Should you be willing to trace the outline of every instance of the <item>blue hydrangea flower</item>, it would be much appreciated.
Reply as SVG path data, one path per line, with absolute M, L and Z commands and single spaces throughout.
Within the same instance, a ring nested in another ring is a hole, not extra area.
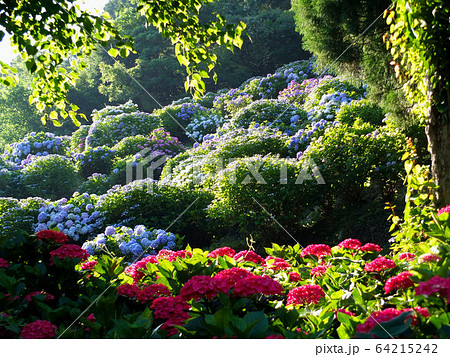
M 138 236 L 141 236 L 145 231 L 146 230 L 144 225 L 139 225 L 137 226 L 136 226 L 134 230 L 134 234 Z
M 108 226 L 105 230 L 105 235 L 108 236 L 114 235 L 116 233 L 116 229 L 114 227 L 110 226 Z

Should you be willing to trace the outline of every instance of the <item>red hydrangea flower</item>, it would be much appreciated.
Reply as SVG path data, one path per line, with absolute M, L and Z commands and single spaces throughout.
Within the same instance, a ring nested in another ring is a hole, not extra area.
M 241 297 L 249 296 L 255 294 L 274 295 L 278 295 L 282 293 L 283 289 L 279 282 L 266 275 L 260 276 L 253 275 L 237 281 L 235 287 L 233 291 L 233 296 L 243 296 Z
M 450 303 L 450 278 L 444 278 L 439 276 L 435 276 L 429 280 L 425 282 L 419 282 L 419 286 L 415 288 L 415 295 L 430 295 L 438 292 L 441 296 L 445 297 L 448 303 Z
M 261 263 L 261 264 L 265 262 L 263 258 L 259 255 L 252 251 L 242 251 L 234 255 L 234 260 L 238 260 L 241 259 L 245 261 L 248 261 L 256 263 Z
M 376 244 L 372 243 L 368 243 L 366 244 L 360 248 L 360 251 L 369 252 L 378 252 L 382 250 L 380 246 Z
M 291 265 L 283 259 L 278 257 L 275 257 L 270 256 L 266 257 L 264 265 L 268 268 L 266 269 L 279 270 L 285 270 L 291 267 Z
M 386 294 L 387 294 L 394 290 L 405 289 L 414 286 L 414 282 L 409 278 L 413 275 L 409 272 L 403 272 L 399 274 L 388 279 L 385 284 L 384 289 Z
M 45 320 L 37 320 L 37 321 L 30 323 L 26 325 L 22 328 L 20 333 L 20 337 L 28 339 L 36 339 L 53 338 L 55 335 L 56 326 L 50 322 Z
M 155 300 L 157 298 L 163 296 L 169 296 L 171 295 L 169 290 L 168 287 L 162 284 L 152 284 L 154 285 L 147 286 L 145 287 L 137 293 L 137 301 L 144 303 Z
M 331 247 L 327 245 L 323 244 L 312 244 L 303 249 L 300 255 L 302 257 L 309 255 L 314 255 L 319 258 L 326 256 L 329 256 L 331 253 Z
M 438 216 L 444 213 L 450 213 L 450 205 L 447 206 L 442 208 L 438 211 Z
M 339 308 L 335 310 L 335 313 L 337 317 L 337 313 L 340 312 L 346 314 L 350 316 L 355 316 L 355 314 L 354 313 L 347 310 L 345 309 Z
M 140 269 L 144 270 L 147 268 L 147 264 L 157 264 L 158 262 L 157 257 L 152 255 L 150 255 L 143 258 L 139 261 L 133 264 L 132 264 L 125 269 L 125 273 L 133 278 L 135 283 L 141 280 L 145 275 Z
M 398 259 L 401 260 L 408 260 L 406 261 L 414 260 L 416 256 L 414 253 L 405 252 L 400 254 L 399 253 Z
M 139 287 L 137 286 L 138 285 L 125 283 L 125 284 L 120 285 L 117 287 L 118 293 L 119 295 L 128 296 L 129 298 L 133 298 L 138 296 L 138 295 L 141 291 Z
M 202 276 L 198 275 L 191 278 L 183 287 L 180 292 L 180 296 L 187 301 L 193 299 L 198 300 L 205 296 L 208 300 L 218 295 L 216 280 L 209 276 Z
M 400 315 L 405 312 L 414 310 L 410 308 L 405 309 L 401 310 L 398 310 L 394 308 L 390 308 L 379 311 L 373 312 L 365 322 L 357 326 L 356 331 L 360 333 L 369 333 L 374 327 L 380 323 L 386 322 Z M 427 309 L 418 307 L 418 308 L 413 309 L 423 316 L 427 317 L 430 315 Z M 416 324 L 417 320 L 413 317 L 412 324 Z
M 394 261 L 390 259 L 388 259 L 384 257 L 380 257 L 378 258 L 377 258 L 371 262 L 367 263 L 364 268 L 365 271 L 373 272 L 374 271 L 382 271 L 387 269 L 391 269 L 396 267 L 396 265 Z
M 174 261 L 178 258 L 179 258 L 183 259 L 188 257 L 192 257 L 191 253 L 185 250 L 177 251 L 173 251 L 165 249 L 163 249 L 159 251 L 157 256 L 155 257 L 158 259 L 166 260 L 171 261 L 169 262 Z
M 54 242 L 63 244 L 64 242 L 68 241 L 68 238 L 64 233 L 51 230 L 43 230 L 37 233 L 36 234 L 37 238 L 42 241 Z
M 95 260 L 91 260 L 93 261 L 87 261 L 89 262 L 82 263 L 81 268 L 83 270 L 92 270 L 95 265 L 97 265 L 97 261 Z
M 428 262 L 432 262 L 441 260 L 441 257 L 438 255 L 431 253 L 426 253 L 419 256 L 418 261 L 420 263 Z
M 327 269 L 331 267 L 330 265 L 322 265 L 312 268 L 310 274 L 311 276 L 320 277 L 324 275 L 325 275 Z
M 359 240 L 355 239 L 348 238 L 338 244 L 338 247 L 341 248 L 349 249 L 353 250 L 357 250 L 361 247 L 361 243 Z
M 325 293 L 320 286 L 312 284 L 308 284 L 303 286 L 297 287 L 289 291 L 287 298 L 287 305 L 293 304 L 296 305 L 305 305 L 311 303 L 317 304 L 321 298 L 325 297 Z
M 187 311 L 191 306 L 183 299 L 179 296 L 159 297 L 154 300 L 151 307 L 154 311 L 155 318 L 162 319 L 178 318 L 182 317 L 186 320 L 190 317 Z
M 50 252 L 51 257 L 51 261 L 53 264 L 53 257 L 58 257 L 59 259 L 72 258 L 78 258 L 82 260 L 82 261 L 87 260 L 89 256 L 88 252 L 77 245 L 73 244 L 66 244 L 68 245 L 63 245 L 55 250 Z
M 219 272 L 213 277 L 215 281 L 217 291 L 227 293 L 230 289 L 235 287 L 237 281 L 239 281 L 249 276 L 253 276 L 252 273 L 242 268 L 232 267 L 234 268 L 224 270 Z
M 45 301 L 52 300 L 56 299 L 55 298 L 54 296 L 43 291 L 36 291 L 31 293 L 27 295 L 26 295 L 24 299 L 29 302 L 31 302 L 33 296 L 41 295 L 45 295 Z
M 97 321 L 93 313 L 92 313 L 86 317 L 86 319 L 93 323 Z
M 289 275 L 289 282 L 296 282 L 301 281 L 301 277 L 299 273 L 295 272 L 290 272 Z
M 9 265 L 8 261 L 2 258 L 0 258 L 0 268 L 8 268 L 9 266 Z
M 210 252 L 207 256 L 208 257 L 212 258 L 216 258 L 220 256 L 224 256 L 226 255 L 232 257 L 236 254 L 234 249 L 227 247 L 221 247 Z

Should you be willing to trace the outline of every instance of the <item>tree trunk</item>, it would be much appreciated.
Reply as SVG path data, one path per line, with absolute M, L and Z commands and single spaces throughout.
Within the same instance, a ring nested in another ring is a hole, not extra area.
M 436 203 L 438 209 L 450 204 L 450 111 L 448 106 L 444 112 L 438 110 L 436 103 L 439 103 L 438 89 L 429 89 L 429 96 L 431 103 L 426 131 L 431 157 L 431 168 L 434 180 L 439 187 L 436 193 Z M 447 103 L 449 103 L 449 93 L 447 90 Z

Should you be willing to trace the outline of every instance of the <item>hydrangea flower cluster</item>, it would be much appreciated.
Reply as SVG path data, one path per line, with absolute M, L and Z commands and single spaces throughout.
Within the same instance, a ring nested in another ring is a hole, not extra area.
M 293 304 L 294 305 L 306 305 L 311 303 L 316 304 L 323 298 L 325 297 L 325 293 L 319 285 L 309 284 L 294 288 L 290 290 L 287 296 L 287 300 L 286 304 L 289 305 Z
M 157 151 L 163 152 L 166 156 L 172 157 L 181 152 L 185 149 L 184 145 L 176 137 L 172 137 L 169 132 L 166 131 L 162 128 L 158 128 L 152 131 L 147 142 L 141 145 L 138 145 L 137 148 L 139 151 L 144 150 L 149 153 Z
M 262 99 L 271 98 L 276 98 L 279 92 L 286 87 L 287 83 L 285 78 L 283 74 L 277 72 L 273 74 L 268 74 L 267 76 L 260 79 L 257 88 L 257 97 Z M 290 70 L 286 70 L 287 77 L 291 76 L 297 76 L 293 73 L 293 69 L 289 74 L 288 71 Z
M 162 249 L 171 250 L 176 249 L 178 237 L 174 234 L 160 229 L 148 229 L 142 225 L 137 225 L 134 229 L 124 226 L 116 227 L 108 226 L 104 233 L 98 235 L 95 239 L 87 241 L 83 244 L 83 248 L 85 249 L 92 255 L 102 252 L 109 252 L 113 253 L 117 256 L 123 256 L 131 260 L 134 260 L 144 254 L 149 255 L 154 255 Z
M 252 124 L 256 126 L 266 126 L 283 132 L 290 135 L 298 124 L 302 122 L 306 117 L 306 113 L 301 109 L 291 104 L 271 99 L 261 99 L 253 102 L 246 107 L 239 110 L 232 118 L 230 122 L 232 127 L 241 128 L 249 128 Z M 297 119 L 293 122 L 293 118 Z
M 0 258 L 0 268 L 8 268 L 9 266 L 9 265 L 8 261 L 2 258 Z
M 52 133 L 46 132 L 37 132 L 39 133 L 32 132 L 26 136 L 19 142 L 11 144 L 5 151 L 2 156 L 3 159 L 10 161 L 19 166 L 23 166 L 29 162 L 32 156 L 46 156 L 52 154 L 58 154 L 63 155 L 67 152 L 68 141 L 67 137 L 59 137 Z
M 112 167 L 112 163 L 116 153 L 116 151 L 106 146 L 99 146 L 93 148 L 91 147 L 87 148 L 83 153 L 74 155 L 78 168 L 82 175 L 86 178 L 94 173 L 101 173 L 105 174 L 109 173 Z
M 50 252 L 51 257 L 51 261 L 53 264 L 53 258 L 56 257 L 60 259 L 71 258 L 77 258 L 81 259 L 81 261 L 87 260 L 89 256 L 88 252 L 77 245 L 73 244 L 65 244 Z
M 95 210 L 95 204 L 97 199 L 97 195 L 90 195 L 86 193 L 81 195 L 76 193 L 70 200 L 64 199 L 50 203 L 44 206 L 39 209 L 38 222 L 34 224 L 34 229 L 36 233 L 43 230 L 57 228 L 71 239 L 77 241 L 85 239 L 88 235 L 96 233 L 102 226 L 104 220 L 99 211 Z
M 175 296 L 177 297 L 160 297 L 155 299 L 152 304 L 151 307 L 154 311 L 155 318 L 160 319 L 167 320 L 160 328 L 167 330 L 169 336 L 174 334 L 178 331 L 172 326 L 178 326 L 182 325 L 186 320 L 191 317 L 187 311 L 190 309 L 190 305 L 184 301 L 181 297 Z
M 414 253 L 406 252 L 402 252 L 404 253 L 400 253 L 398 257 L 399 260 L 403 260 L 410 261 L 415 259 L 416 255 Z
M 63 233 L 52 230 L 44 230 L 36 233 L 36 237 L 40 240 L 42 241 L 53 242 L 62 244 L 68 241 L 68 240 L 67 236 Z
M 450 213 L 450 205 L 447 205 L 447 206 L 440 209 L 439 210 L 437 214 L 438 216 L 444 213 Z
M 200 114 L 207 111 L 207 108 L 203 107 L 201 104 L 197 103 L 188 102 L 181 104 L 181 105 L 177 113 L 176 114 L 176 118 L 183 121 L 187 122 L 191 120 L 192 117 Z
M 276 73 L 281 73 L 287 84 L 293 81 L 300 82 L 298 81 L 304 80 L 309 78 L 313 78 L 316 76 L 316 72 L 314 70 L 314 63 L 315 63 L 313 58 L 306 60 L 301 60 L 292 62 L 281 67 L 276 70 Z
M 320 266 L 313 267 L 310 272 L 310 275 L 316 277 L 320 277 L 324 275 L 325 275 L 326 271 L 332 266 L 328 265 L 318 265 Z
M 297 152 L 297 158 L 299 158 L 313 140 L 316 139 L 322 135 L 326 128 L 332 128 L 339 125 L 338 121 L 330 122 L 324 119 L 322 119 L 316 122 L 314 121 L 309 125 L 305 128 L 300 129 L 290 138 L 289 147 L 290 148 Z M 294 116 L 291 121 L 298 118 Z M 291 124 L 295 125 L 296 121 Z
M 383 310 L 373 312 L 365 322 L 357 326 L 356 331 L 360 333 L 368 333 L 376 326 L 380 323 L 389 321 L 405 312 L 414 311 L 410 308 L 399 310 L 392 308 L 388 308 Z M 413 310 L 425 317 L 427 317 L 430 315 L 427 309 L 418 307 Z M 413 323 L 415 323 L 415 317 L 408 317 L 413 319 Z
M 444 278 L 439 276 L 435 276 L 427 281 L 423 282 L 419 282 L 419 286 L 415 288 L 415 295 L 430 295 L 438 293 L 445 298 L 448 305 L 450 302 L 450 278 Z
M 42 295 L 44 296 L 45 301 L 54 300 L 55 298 L 54 296 L 43 291 L 35 291 L 31 293 L 26 295 L 24 299 L 25 301 L 30 302 L 31 302 L 33 297 L 35 296 Z
M 283 270 L 287 269 L 291 267 L 291 265 L 283 259 L 278 257 L 273 257 L 269 255 L 269 256 L 266 257 L 264 265 L 265 265 L 267 269 L 275 270 Z
M 200 115 L 195 115 L 192 119 L 190 123 L 186 127 L 186 131 L 188 136 L 200 142 L 204 140 L 205 136 L 209 134 L 215 133 L 220 126 L 225 122 L 225 118 L 220 115 L 216 110 L 209 110 L 204 112 Z
M 233 258 L 237 261 L 241 259 L 241 260 L 248 261 L 256 263 L 265 263 L 265 260 L 259 255 L 252 251 L 241 251 L 236 254 L 235 254 Z
M 220 256 L 227 256 L 234 257 L 235 253 L 236 254 L 234 249 L 227 247 L 222 247 L 214 250 L 207 254 L 209 255 L 206 255 L 210 258 L 216 258 Z
M 331 255 L 331 247 L 327 245 L 323 244 L 312 244 L 314 245 L 309 245 L 303 249 L 300 255 L 302 257 L 308 256 L 309 255 L 313 255 L 320 259 L 320 258 Z
M 125 137 L 134 136 L 139 134 L 146 135 L 159 126 L 159 121 L 157 117 L 151 114 L 140 112 L 135 104 L 130 101 L 123 105 L 112 107 L 109 106 L 101 110 L 93 112 L 93 122 L 90 127 L 85 140 L 85 147 L 93 147 L 107 145 L 111 146 L 115 144 Z
M 348 238 L 338 244 L 338 247 L 342 249 L 359 250 L 361 246 L 361 242 L 359 240 L 355 239 Z
M 55 325 L 48 321 L 44 320 L 37 320 L 33 322 L 26 325 L 22 328 L 20 333 L 20 337 L 28 339 L 46 339 L 55 337 L 55 332 L 57 328 Z
M 393 291 L 396 290 L 404 290 L 410 287 L 414 286 L 414 282 L 409 278 L 413 276 L 410 272 L 406 271 L 399 274 L 388 279 L 385 284 L 384 289 L 386 294 L 388 294 Z
M 441 258 L 439 255 L 432 253 L 427 253 L 420 255 L 418 258 L 418 262 L 421 263 L 432 262 L 436 262 L 441 260 Z
M 383 271 L 388 269 L 392 269 L 396 267 L 396 265 L 394 261 L 390 259 L 384 257 L 380 257 L 375 259 L 371 262 L 367 263 L 364 268 L 365 271 L 374 272 L 378 272 Z

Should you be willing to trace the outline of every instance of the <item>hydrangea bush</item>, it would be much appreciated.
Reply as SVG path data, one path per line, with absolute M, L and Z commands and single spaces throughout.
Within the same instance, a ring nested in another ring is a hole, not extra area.
M 80 194 L 77 192 L 68 200 L 64 198 L 58 201 L 52 202 L 40 208 L 37 220 L 33 226 L 35 232 L 48 229 L 57 229 L 69 237 L 72 241 L 79 242 L 85 241 L 88 237 L 98 233 L 103 226 L 104 218 L 100 212 L 95 206 L 98 200 L 97 195 L 90 195 L 86 193 Z
M 114 107 L 108 106 L 101 110 L 93 112 L 93 122 L 90 127 L 85 140 L 85 147 L 94 147 L 106 145 L 111 147 L 125 137 L 137 135 L 147 135 L 159 126 L 158 119 L 156 116 L 139 111 L 136 105 L 131 102 L 128 102 L 123 105 L 115 106 Z
M 37 132 L 39 133 L 32 132 L 24 137 L 20 142 L 11 144 L 5 151 L 2 156 L 2 158 L 15 164 L 21 166 L 25 165 L 31 156 L 46 156 L 52 154 L 66 155 L 69 144 L 69 137 L 59 137 L 52 133 L 46 132 Z
M 104 233 L 99 234 L 95 239 L 86 241 L 82 246 L 90 255 L 109 254 L 112 256 L 125 257 L 125 261 L 133 261 L 149 255 L 156 255 L 161 249 L 171 250 L 175 250 L 179 247 L 181 240 L 179 236 L 161 229 L 148 229 L 142 225 L 137 225 L 134 229 L 124 226 L 115 227 L 111 226 L 106 227 Z
M 82 180 L 76 168 L 74 161 L 70 157 L 54 154 L 44 156 L 35 156 L 21 171 L 23 178 L 23 183 L 29 196 L 38 196 L 51 199 L 56 199 L 71 196 L 80 184 Z

